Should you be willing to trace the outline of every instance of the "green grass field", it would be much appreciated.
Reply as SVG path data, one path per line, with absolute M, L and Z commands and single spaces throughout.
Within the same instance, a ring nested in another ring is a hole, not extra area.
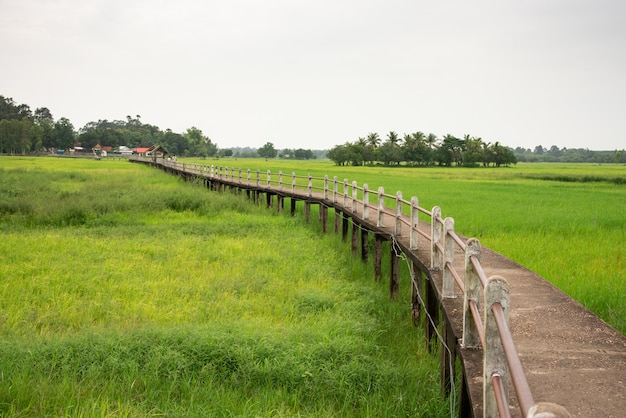
M 409 284 L 405 274 L 399 300 L 388 299 L 388 284 L 374 282 L 372 268 L 351 255 L 348 246 L 333 234 L 321 235 L 317 223 L 305 224 L 300 216 L 293 218 L 259 207 L 236 195 L 213 193 L 149 167 L 122 161 L 0 157 L 0 416 L 22 417 L 39 416 L 411 416 L 437 417 L 450 415 L 450 400 L 440 396 L 438 356 L 428 353 L 423 340 L 423 330 L 415 329 L 410 321 Z
M 338 177 L 341 182 L 345 179 L 368 185 L 371 191 L 383 186 L 387 195 L 402 191 L 405 200 L 417 195 L 421 206 L 429 209 L 436 205 L 441 207 L 444 216 L 454 217 L 456 231 L 468 237 L 477 237 L 482 245 L 492 249 L 536 272 L 580 302 L 622 333 L 626 334 L 626 165 L 560 164 L 553 163 L 521 164 L 506 168 L 419 167 L 339 167 L 328 161 L 297 161 L 250 159 L 223 159 L 219 160 L 195 160 L 201 163 L 256 170 L 302 175 Z

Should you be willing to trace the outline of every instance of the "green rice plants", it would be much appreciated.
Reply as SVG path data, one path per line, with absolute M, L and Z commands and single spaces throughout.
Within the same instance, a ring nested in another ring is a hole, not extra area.
M 450 402 L 439 394 L 438 359 L 430 354 L 408 318 L 408 294 L 403 294 L 398 301 L 390 301 L 384 284 L 374 282 L 371 266 L 353 258 L 338 236 L 318 234 L 317 226 L 247 202 L 243 196 L 215 193 L 147 167 L 112 161 L 3 158 L 0 182 L 8 175 L 19 179 L 21 191 L 9 204 L 27 194 L 31 209 L 27 216 L 14 211 L 0 214 L 0 416 L 137 416 L 160 415 L 203 416 L 387 416 L 398 415 L 441 416 L 450 414 Z M 82 222 L 59 222 L 60 215 L 72 210 L 86 214 Z

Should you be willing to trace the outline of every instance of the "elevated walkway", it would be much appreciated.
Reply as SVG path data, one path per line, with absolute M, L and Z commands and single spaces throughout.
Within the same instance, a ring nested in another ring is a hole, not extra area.
M 507 281 L 510 293 L 509 326 L 515 347 L 535 403 L 550 402 L 562 406 L 574 417 L 585 418 L 589 417 L 616 418 L 626 416 L 626 338 L 574 300 L 533 272 L 489 249 L 481 248 L 480 263 L 487 277 L 500 276 Z M 398 224 L 399 214 L 393 210 L 380 210 L 379 218 L 364 215 L 365 211 L 380 209 L 363 199 L 355 199 L 356 192 L 348 197 L 346 193 L 341 197 L 329 195 L 327 185 L 324 190 L 312 190 L 310 176 L 308 189 L 295 187 L 295 177 L 291 187 L 269 182 L 269 174 L 266 182 L 242 180 L 241 176 L 217 174 L 202 167 L 145 159 L 135 159 L 131 161 L 150 164 L 187 178 L 203 178 L 211 189 L 234 188 L 256 196 L 265 195 L 268 206 L 273 205 L 273 197 L 277 196 L 277 208 L 282 211 L 284 198 L 291 199 L 291 211 L 295 211 L 295 202 L 304 201 L 306 209 L 312 204 L 319 204 L 323 230 L 327 229 L 327 210 L 335 210 L 335 232 L 347 235 L 348 223 L 352 224 L 352 246 L 356 250 L 360 230 L 361 255 L 365 260 L 369 243 L 368 230 L 390 241 L 405 254 L 419 274 L 413 279 L 420 291 L 419 300 L 425 302 L 419 311 L 432 315 L 440 324 L 444 341 L 451 351 L 452 359 L 459 357 L 463 370 L 463 381 L 461 385 L 460 416 L 483 417 L 483 350 L 479 348 L 464 348 L 462 343 L 463 333 L 464 295 L 459 286 L 454 287 L 454 298 L 443 298 L 443 270 L 431 268 L 431 224 L 420 220 L 415 228 L 411 227 L 411 221 Z M 508 403 L 510 416 L 524 417 L 513 384 L 509 384 Z M 457 246 L 454 250 L 454 268 L 460 272 L 464 271 L 464 251 Z M 446 386 L 451 378 L 447 370 L 450 359 L 442 349 L 442 381 Z M 420 231 L 420 244 L 413 250 L 411 230 Z M 390 277 L 390 288 L 393 296 L 394 277 Z M 391 266 L 392 276 L 397 273 L 397 267 Z M 380 258 L 380 254 L 374 254 L 376 264 Z M 392 264 L 398 262 L 392 255 Z

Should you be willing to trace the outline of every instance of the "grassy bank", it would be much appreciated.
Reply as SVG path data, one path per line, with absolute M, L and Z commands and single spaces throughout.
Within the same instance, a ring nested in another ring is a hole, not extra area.
M 370 268 L 351 256 L 347 247 L 334 235 L 322 236 L 299 219 L 275 214 L 235 196 L 207 192 L 157 170 L 125 162 L 19 158 L 1 158 L 0 163 L 0 278 L 0 415 L 7 416 L 393 416 L 448 416 L 450 403 L 439 395 L 438 359 L 425 351 L 421 331 L 413 328 L 409 319 L 408 282 L 399 300 L 391 303 L 385 283 L 375 283 Z

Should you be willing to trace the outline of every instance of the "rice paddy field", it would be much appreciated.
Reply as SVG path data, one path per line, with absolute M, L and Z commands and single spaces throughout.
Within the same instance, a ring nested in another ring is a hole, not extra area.
M 422 330 L 412 327 L 407 274 L 403 274 L 400 299 L 391 302 L 386 284 L 373 281 L 373 267 L 350 254 L 349 247 L 333 234 L 321 235 L 317 223 L 305 224 L 300 213 L 294 218 L 255 205 L 238 196 L 211 192 L 158 170 L 124 161 L 0 156 L 0 416 L 450 416 L 456 407 L 454 399 L 440 396 L 438 356 L 425 348 Z M 545 277 L 624 334 L 626 330 L 626 165 L 595 165 L 519 164 L 510 168 L 368 167 L 339 167 L 328 161 L 224 159 L 194 162 L 255 170 L 344 178 L 375 189 L 382 185 L 389 195 L 401 190 L 406 200 L 416 195 L 423 207 L 441 206 L 444 216 L 455 217 L 457 232 L 501 253 Z
M 415 328 L 409 318 L 408 281 L 399 300 L 390 301 L 386 284 L 374 282 L 372 268 L 353 256 L 338 236 L 320 234 L 318 225 L 304 223 L 301 216 L 289 217 L 250 203 L 240 196 L 214 193 L 153 168 L 123 161 L 44 158 L 0 157 L 0 417 L 65 416 L 133 417 L 144 416 L 308 416 L 312 417 L 347 416 L 449 416 L 456 407 L 454 398 L 445 398 L 440 394 L 438 356 L 427 349 L 422 330 Z

